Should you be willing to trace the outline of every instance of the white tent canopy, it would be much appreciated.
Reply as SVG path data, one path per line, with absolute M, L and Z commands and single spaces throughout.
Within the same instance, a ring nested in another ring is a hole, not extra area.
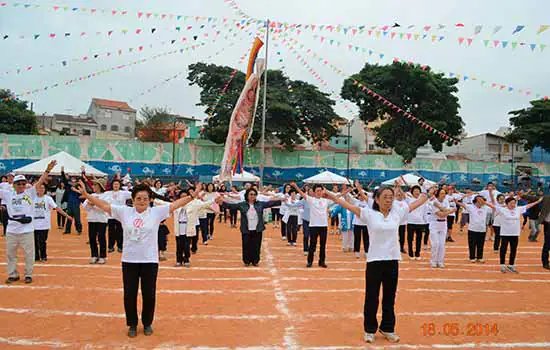
M 305 179 L 304 182 L 310 184 L 352 184 L 352 181 L 342 176 L 333 173 L 329 171 L 324 171 L 319 174 L 309 178 Z
M 409 173 L 402 176 L 403 178 L 409 186 L 419 185 L 418 181 L 421 177 L 411 173 Z M 383 182 L 382 184 L 385 185 L 392 185 L 401 177 L 397 177 Z M 436 185 L 436 183 L 425 178 L 424 177 L 425 183 L 425 185 L 432 186 Z
M 244 171 L 241 173 L 237 173 L 231 177 L 231 181 L 234 182 L 250 182 L 255 183 L 260 182 L 260 178 L 248 172 Z M 213 176 L 213 181 L 215 182 L 219 181 L 220 177 L 220 175 L 215 175 L 217 176 Z
M 100 176 L 106 176 L 107 174 L 102 172 L 71 155 L 63 151 L 56 154 L 14 170 L 14 174 L 31 175 L 41 175 L 46 169 L 51 160 L 57 160 L 57 165 L 52 170 L 50 174 L 55 176 L 60 175 L 62 165 L 64 170 L 67 175 L 80 175 L 82 171 L 81 168 L 83 166 L 87 175 Z

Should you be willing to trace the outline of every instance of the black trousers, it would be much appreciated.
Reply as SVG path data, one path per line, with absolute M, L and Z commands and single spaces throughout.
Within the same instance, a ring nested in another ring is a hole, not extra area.
M 158 233 L 158 250 L 163 252 L 167 251 L 167 241 L 168 233 L 167 235 L 165 231 L 159 230 Z
M 486 232 L 479 232 L 468 230 L 468 236 L 469 256 L 470 260 L 479 259 L 483 259 L 483 254 Z
M 493 228 L 495 233 L 495 237 L 493 245 L 493 249 L 494 251 L 498 251 L 501 243 L 501 238 L 500 233 L 501 227 L 499 226 L 494 226 L 493 224 Z
M 280 221 L 280 209 L 278 208 L 271 208 L 272 218 L 273 221 L 278 222 Z
M 228 222 L 227 221 L 227 214 L 228 210 L 226 206 L 223 204 L 221 205 L 220 206 L 220 213 L 218 217 L 219 221 L 217 222 L 221 223 L 222 221 L 222 215 L 223 217 L 224 223 Z
M 207 242 L 208 240 L 208 218 L 199 218 L 199 223 L 202 239 L 203 243 Z
M 196 253 L 198 249 L 198 243 L 200 231 L 200 225 L 195 225 L 196 233 L 191 239 L 191 251 L 192 253 Z
M 325 263 L 326 255 L 327 230 L 327 227 L 309 227 L 310 237 L 310 241 L 308 254 L 307 261 L 309 265 L 313 263 L 314 254 L 316 250 L 317 240 L 320 239 L 319 264 Z
M 40 260 L 47 259 L 47 251 L 46 253 L 48 234 L 49 230 L 35 230 L 34 232 L 35 254 L 35 260 Z
M 424 245 L 428 245 L 430 231 L 429 230 L 429 224 L 425 224 L 427 225 L 424 225 L 424 234 L 423 243 Z
M 502 236 L 501 238 L 500 255 L 500 264 L 503 265 L 505 264 L 505 260 L 507 251 L 508 244 L 510 244 L 511 251 L 510 249 L 509 265 L 514 265 L 519 241 L 519 237 L 517 236 Z
M 334 215 L 336 216 L 332 216 L 330 221 L 331 223 L 331 229 L 335 229 L 338 230 L 339 228 L 339 219 L 338 215 Z
M 144 327 L 151 326 L 154 318 L 156 290 L 156 285 L 159 265 L 156 263 L 130 263 L 122 262 L 123 285 L 124 293 L 124 305 L 126 316 L 127 325 L 131 327 L 137 327 L 138 323 L 137 306 L 137 301 L 138 287 L 141 279 L 142 304 L 142 323 Z
M 288 225 L 283 221 L 281 219 L 281 235 L 282 237 L 286 237 L 287 230 L 286 226 Z
M 542 250 L 541 258 L 543 266 L 545 266 L 549 265 L 550 242 L 550 224 L 549 222 L 545 222 L 543 223 L 544 231 L 544 242 Z
M 379 329 L 385 332 L 393 333 L 395 329 L 395 324 L 396 320 L 394 308 L 398 281 L 398 276 L 399 266 L 397 260 L 389 260 L 387 261 L 375 261 L 367 263 L 366 276 L 366 291 L 364 309 L 364 331 L 368 333 L 376 333 L 378 329 L 378 324 L 377 315 L 379 303 L 380 287 L 383 291 L 382 300 L 382 318 Z
M 214 232 L 214 225 L 216 213 L 207 213 L 208 234 L 209 236 L 213 236 Z
M 117 220 L 113 219 L 109 219 L 108 222 L 108 244 L 109 242 L 108 247 L 110 249 L 114 249 L 115 243 L 116 243 L 118 249 L 122 249 L 123 247 L 123 231 L 121 223 Z
M 95 257 L 106 258 L 107 254 L 106 248 L 106 233 L 107 223 L 92 222 L 88 222 L 88 230 L 89 242 L 91 253 L 91 257 Z M 99 245 L 99 253 L 98 250 L 98 243 Z
M 361 241 L 361 237 L 363 241 L 364 251 L 366 253 L 368 252 L 369 244 L 369 237 L 368 230 L 367 226 L 359 225 L 354 225 L 354 252 L 358 253 L 360 251 Z
M 420 224 L 408 224 L 407 229 L 407 234 L 408 252 L 410 257 L 420 257 L 420 254 L 422 242 L 422 233 L 426 225 Z M 415 248 L 413 254 L 413 239 L 415 239 Z
M 286 230 L 286 235 L 289 243 L 296 243 L 297 239 L 298 227 L 298 216 L 292 215 L 288 217 L 288 221 L 286 225 L 287 232 Z
M 57 223 L 58 227 L 64 227 L 66 222 L 66 217 L 61 214 L 62 213 L 57 213 Z
M 249 264 L 258 264 L 260 261 L 260 255 L 263 232 L 250 231 L 247 233 L 242 234 L 242 252 L 243 262 L 248 265 Z
M 229 209 L 230 215 L 230 224 L 234 226 L 237 224 L 237 216 L 238 210 L 236 209 Z
M 403 252 L 404 252 L 405 236 L 406 229 L 406 225 L 400 225 L 398 229 L 399 235 L 400 251 Z
M 179 263 L 189 263 L 190 255 L 190 248 L 191 238 L 186 236 L 187 235 L 181 235 L 176 237 L 176 262 Z
M 448 234 L 449 238 L 452 232 L 453 224 L 454 224 L 455 216 L 447 216 L 447 224 Z

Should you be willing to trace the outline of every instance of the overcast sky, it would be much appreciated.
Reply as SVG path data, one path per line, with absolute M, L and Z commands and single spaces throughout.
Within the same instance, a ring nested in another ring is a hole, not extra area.
M 188 86 L 186 69 L 189 64 L 198 61 L 235 66 L 252 43 L 252 36 L 235 28 L 225 40 L 228 29 L 223 23 L 180 19 L 138 18 L 137 12 L 239 19 L 237 14 L 222 0 L 88 1 L 59 2 L 31 1 L 27 4 L 41 4 L 39 8 L 16 8 L 6 0 L 7 5 L 0 8 L 0 35 L 10 35 L 5 41 L 0 38 L 0 88 L 8 88 L 18 93 L 59 83 L 59 87 L 24 98 L 33 102 L 36 113 L 84 114 L 92 97 L 130 101 L 131 106 L 138 109 L 145 105 L 168 107 L 173 113 L 204 118 L 203 110 L 195 106 L 199 97 L 198 88 Z M 454 72 L 488 81 L 486 88 L 472 79 L 459 83 L 460 113 L 470 134 L 492 131 L 508 124 L 508 111 L 525 107 L 535 94 L 549 95 L 550 63 L 550 47 L 542 52 L 519 46 L 517 50 L 485 47 L 482 40 L 503 40 L 550 45 L 550 30 L 537 35 L 540 24 L 549 24 L 550 2 L 541 0 L 507 1 L 485 0 L 424 0 L 420 1 L 310 0 L 238 0 L 239 5 L 250 17 L 299 23 L 357 25 L 382 27 L 397 22 L 401 25 L 400 32 L 422 33 L 425 25 L 434 27 L 429 33 L 444 36 L 444 40 L 433 43 L 430 39 L 411 41 L 364 35 L 355 35 L 316 30 L 291 35 L 305 46 L 300 52 L 329 85 L 321 86 L 274 35 L 270 43 L 269 68 L 282 68 L 293 79 L 300 79 L 316 84 L 325 92 L 340 91 L 343 78 L 330 69 L 309 57 L 305 50 L 310 49 L 350 75 L 356 72 L 368 61 L 388 64 L 395 57 L 429 65 L 436 71 Z M 167 55 L 66 86 L 65 81 L 190 45 L 181 42 L 181 37 L 195 35 L 206 44 L 194 51 Z M 516 89 L 529 88 L 533 91 L 532 97 L 488 88 L 493 81 Z M 74 7 L 127 10 L 128 14 L 123 16 L 97 12 L 93 15 L 70 9 Z M 346 46 L 350 43 L 384 54 L 384 58 L 349 51 Z M 320 35 L 343 42 L 339 48 L 322 42 L 313 35 Z M 471 47 L 458 46 L 458 37 L 474 37 Z M 348 119 L 353 114 L 339 103 L 336 111 Z M 480 35 L 473 36 L 475 25 L 484 25 Z M 51 9 L 52 5 L 70 6 L 68 11 Z M 512 34 L 517 25 L 527 26 L 520 33 Z M 161 85 L 164 80 L 179 73 L 179 77 Z M 218 29 L 221 33 L 216 42 L 211 41 Z M 70 61 L 88 55 L 88 61 Z M 49 33 L 57 33 L 58 39 L 49 39 Z M 494 28 L 500 25 L 502 29 L 493 35 Z M 443 30 L 436 30 L 439 24 L 447 25 Z M 237 68 L 245 71 L 246 61 Z M 456 28 L 456 23 L 463 23 L 465 28 Z M 41 34 L 37 41 L 32 38 L 33 34 Z M 141 34 L 135 35 L 135 29 L 143 29 Z M 93 58 L 93 54 L 102 54 L 98 60 Z M 63 37 L 65 32 L 71 32 L 70 38 Z M 15 74 L 16 68 L 21 68 L 23 73 Z M 121 33 L 122 29 L 128 29 L 126 36 Z M 64 60 L 68 61 L 66 68 L 61 65 Z M 24 71 L 29 66 L 33 66 L 32 71 Z M 111 57 L 104 56 L 108 52 L 114 53 Z M 125 54 L 117 55 L 120 48 Z M 105 34 L 112 29 L 112 36 Z

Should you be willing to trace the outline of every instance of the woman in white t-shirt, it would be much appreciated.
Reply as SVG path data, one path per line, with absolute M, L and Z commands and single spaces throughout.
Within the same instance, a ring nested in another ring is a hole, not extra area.
M 288 239 L 287 236 L 287 225 L 282 219 L 281 222 L 281 236 L 283 241 Z M 291 187 L 289 184 L 285 184 L 287 185 L 284 185 L 283 193 L 285 196 L 285 198 L 289 198 L 290 194 Z M 286 213 L 287 208 L 284 204 L 284 202 L 283 202 L 280 207 L 280 216 L 283 217 Z
M 325 191 L 324 196 L 352 212 L 356 215 L 366 219 L 369 232 L 370 245 L 367 259 L 365 304 L 364 311 L 364 321 L 365 341 L 369 343 L 374 342 L 375 334 L 378 329 L 382 335 L 391 342 L 398 342 L 400 338 L 395 332 L 395 313 L 394 308 L 398 279 L 398 262 L 401 258 L 398 229 L 403 219 L 410 212 L 421 206 L 428 200 L 428 196 L 424 194 L 416 201 L 406 206 L 397 206 L 394 201 L 394 190 L 386 187 L 380 187 L 375 196 L 375 202 L 372 209 L 368 207 L 362 208 L 350 204 Z M 382 320 L 379 329 L 378 327 L 377 314 L 379 303 L 380 287 L 383 287 L 382 312 Z M 359 184 L 357 189 L 362 190 Z
M 109 217 L 108 222 L 108 252 L 110 253 L 114 252 L 114 247 L 116 242 L 118 252 L 122 254 L 123 246 L 123 229 L 121 223 L 117 219 L 113 217 Z M 131 197 L 131 193 L 129 191 L 121 189 L 121 181 L 117 179 L 114 179 L 111 184 L 112 190 L 105 192 L 102 199 L 113 205 L 124 206 Z
M 409 259 L 421 260 L 420 254 L 422 243 L 422 234 L 425 230 L 426 223 L 425 217 L 426 205 L 422 205 L 413 211 L 409 212 L 407 219 L 407 238 Z M 422 192 L 420 186 L 416 185 L 410 189 L 411 195 L 406 199 L 408 204 L 415 202 L 419 197 Z M 413 251 L 413 240 L 415 240 L 415 247 Z
M 431 264 L 432 268 L 444 268 L 445 244 L 447 236 L 448 224 L 448 218 L 450 214 L 456 211 L 456 209 L 451 207 L 445 190 L 442 188 L 435 191 L 435 198 L 427 205 L 430 205 L 432 214 L 429 219 L 429 223 L 431 252 Z
M 513 197 L 508 197 L 505 201 L 505 208 L 497 206 L 496 211 L 495 220 L 500 217 L 500 236 L 501 240 L 500 255 L 501 272 L 505 273 L 509 271 L 514 273 L 518 273 L 514 265 L 517 252 L 518 242 L 521 231 L 521 220 L 522 214 L 532 207 L 537 205 L 542 202 L 543 196 L 537 201 L 524 206 L 517 207 L 517 200 Z M 510 250 L 509 264 L 507 267 L 505 263 L 508 244 L 510 244 L 511 252 Z
M 487 217 L 489 216 L 488 212 L 496 210 L 494 204 L 486 202 L 483 196 L 479 195 L 474 197 L 473 205 L 467 205 L 463 203 L 456 203 L 460 206 L 469 214 L 468 241 L 470 263 L 485 263 L 483 256 L 484 246 L 487 229 Z M 491 190 L 490 198 L 494 199 Z M 492 213 L 490 217 L 494 217 Z
M 138 185 L 133 188 L 131 195 L 133 207 L 122 205 L 113 205 L 102 199 L 92 196 L 86 192 L 84 184 L 80 181 L 80 188 L 74 190 L 81 194 L 81 197 L 121 222 L 123 229 L 125 246 L 122 255 L 122 263 L 124 298 L 124 304 L 127 324 L 129 327 L 128 336 L 133 337 L 137 336 L 138 317 L 137 312 L 137 302 L 138 286 L 141 279 L 143 305 L 142 310 L 142 322 L 144 326 L 144 334 L 148 336 L 153 334 L 152 324 L 154 316 L 156 289 L 156 284 L 159 266 L 158 245 L 158 229 L 161 222 L 166 219 L 177 209 L 184 206 L 192 200 L 192 198 L 182 198 L 168 205 L 149 207 L 153 198 L 151 188 L 147 185 Z
M 58 213 L 66 218 L 70 216 L 57 206 L 52 197 L 46 194 L 46 188 L 44 184 L 39 184 L 36 188 L 36 196 L 33 200 L 34 210 L 33 220 L 34 228 L 35 256 L 35 261 L 47 262 L 47 242 L 49 230 L 51 229 L 51 210 L 55 209 Z
M 504 208 L 506 207 L 504 194 L 498 194 L 496 200 L 496 205 L 497 209 L 495 213 L 494 212 L 493 228 L 495 236 L 494 239 L 493 249 L 496 254 L 497 252 L 498 254 L 501 241 L 500 232 L 502 221 L 503 216 L 499 214 L 498 208 Z
M 105 264 L 107 255 L 106 232 L 108 220 L 107 214 L 101 209 L 90 203 L 87 199 L 83 204 L 83 208 L 88 212 L 87 218 L 88 224 L 88 230 L 90 249 L 91 253 L 90 264 Z M 94 183 L 94 192 L 91 196 L 102 199 L 105 191 L 105 185 L 103 180 L 96 180 Z

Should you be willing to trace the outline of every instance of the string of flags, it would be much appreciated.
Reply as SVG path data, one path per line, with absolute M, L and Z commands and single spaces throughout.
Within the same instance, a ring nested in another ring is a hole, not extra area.
M 357 86 L 368 95 L 374 97 L 376 100 L 384 105 L 389 107 L 394 111 L 406 117 L 409 121 L 413 122 L 432 134 L 437 135 L 446 141 L 451 141 L 455 144 L 459 143 L 458 139 L 454 138 L 426 123 L 409 112 L 394 104 L 387 99 L 366 86 L 367 85 L 355 79 L 353 79 L 353 85 Z M 329 66 L 335 73 L 341 76 L 345 79 L 349 77 L 349 75 L 345 74 L 342 70 L 331 64 L 328 60 L 324 60 L 325 64 Z M 284 38 L 282 42 L 287 44 L 290 50 L 295 51 L 297 46 L 293 46 L 292 42 Z M 312 55 L 316 53 L 310 49 L 306 49 L 306 54 Z M 302 44 L 298 48 L 303 49 Z M 315 57 L 319 57 L 317 54 Z
M 126 64 L 119 65 L 99 71 L 95 72 L 68 80 L 63 83 L 56 83 L 40 88 L 25 91 L 15 96 L 16 98 L 20 98 L 26 96 L 32 95 L 49 90 L 56 88 L 60 86 L 66 86 L 75 84 L 75 83 L 91 79 L 104 74 L 115 71 L 131 67 L 131 66 L 151 61 L 169 55 L 177 54 L 178 53 L 182 54 L 190 50 L 196 50 L 196 49 L 206 45 L 205 41 L 200 43 L 191 45 L 184 48 L 177 49 L 162 53 L 146 58 L 145 58 Z
M 134 101 L 138 98 L 159 88 L 183 76 L 187 71 L 187 69 L 183 71 L 181 71 L 169 77 L 164 79 L 158 83 L 143 91 L 133 97 L 129 99 L 129 103 Z M 209 60 L 217 56 L 222 53 L 228 48 L 234 46 L 235 44 L 233 41 L 232 43 L 213 54 L 207 57 L 206 60 Z
M 527 96 L 535 96 L 537 99 L 542 98 L 548 98 L 544 94 L 536 93 L 530 88 L 518 88 L 508 84 L 504 84 L 497 82 L 493 82 L 485 80 L 478 76 L 465 73 L 455 72 L 451 72 L 437 71 L 450 78 L 457 78 L 461 82 L 479 82 L 481 86 L 498 91 L 510 93 L 515 92 Z M 320 43 L 340 47 L 346 47 L 350 52 L 367 54 L 376 61 L 380 61 L 387 57 L 383 52 L 379 52 L 350 43 L 346 44 L 338 40 L 329 38 L 322 36 L 313 36 L 314 38 L 319 40 Z M 397 62 L 406 63 L 412 65 L 416 64 L 420 65 L 423 69 L 427 69 L 428 65 L 397 57 L 394 57 L 392 61 Z M 286 39 L 297 45 L 298 41 L 294 39 Z M 321 57 L 314 57 L 321 59 L 324 64 L 325 60 Z M 303 48 L 304 44 L 299 46 Z
M 21 74 L 35 70 L 50 67 L 69 67 L 72 63 L 81 62 L 86 62 L 118 56 L 126 54 L 143 52 L 144 50 L 151 49 L 157 45 L 151 44 L 147 45 L 141 44 L 135 47 L 121 48 L 105 52 L 98 52 L 68 59 L 64 59 L 55 63 L 43 64 L 36 66 L 30 65 L 9 70 L 0 73 L 0 77 L 12 74 Z M 174 45 L 177 43 L 187 43 L 196 41 L 201 37 L 208 39 L 208 33 L 204 33 L 203 35 L 184 36 L 180 38 L 167 41 L 161 41 L 159 45 L 164 46 L 169 44 Z M 218 31 L 213 37 L 217 37 L 220 35 Z

